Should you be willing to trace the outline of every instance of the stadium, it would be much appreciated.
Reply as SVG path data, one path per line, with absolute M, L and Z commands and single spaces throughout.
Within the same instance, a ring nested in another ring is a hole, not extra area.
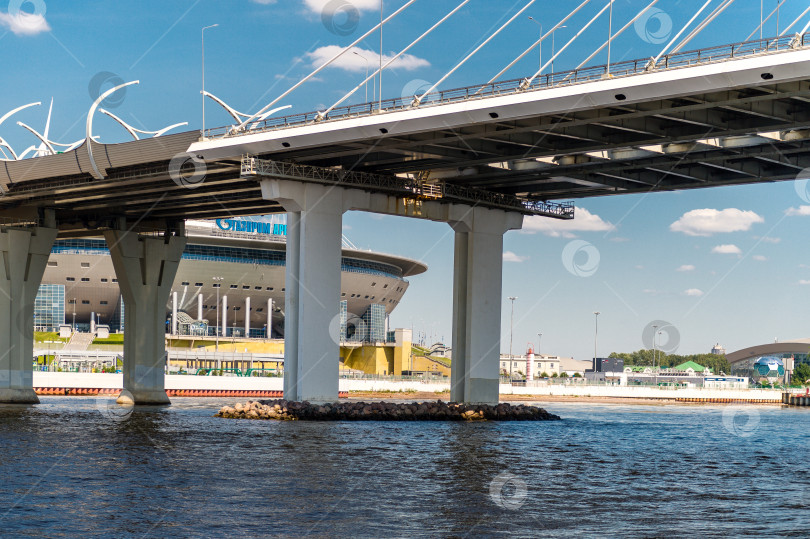
M 284 315 L 286 230 L 285 215 L 257 218 L 186 222 L 187 242 L 166 308 L 167 333 L 185 335 L 247 336 L 257 338 L 279 338 L 284 336 Z M 97 324 L 109 327 L 111 331 L 123 331 L 124 308 L 109 250 L 103 238 L 57 240 L 53 247 L 35 304 L 34 325 L 38 331 L 54 331 L 66 323 L 81 331 L 94 331 Z M 344 339 L 385 341 L 385 319 L 398 305 L 409 285 L 407 278 L 426 272 L 427 266 L 418 261 L 392 255 L 360 250 L 344 239 L 341 262 L 341 332 Z M 355 334 L 354 327 L 364 330 Z

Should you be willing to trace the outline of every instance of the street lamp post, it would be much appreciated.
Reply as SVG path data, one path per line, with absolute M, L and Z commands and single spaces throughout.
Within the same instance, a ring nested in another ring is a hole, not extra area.
M 542 335 L 542 333 L 538 333 L 538 340 L 537 351 L 537 355 L 540 356 L 540 346 Z M 543 358 L 541 357 L 540 357 L 541 359 Z
M 224 279 L 223 277 L 213 277 L 213 279 L 216 283 L 215 287 L 217 291 L 216 309 L 216 321 L 217 321 L 215 333 L 216 337 L 216 341 L 215 350 L 218 351 L 218 345 L 220 329 L 220 317 L 219 298 L 221 283 Z
M 531 16 L 527 18 L 532 21 L 539 25 L 540 29 L 540 36 L 541 40 L 538 47 L 539 49 L 539 65 L 541 70 L 542 68 L 542 39 L 543 35 L 542 24 Z
M 556 30 L 564 28 L 567 28 L 566 24 L 552 30 L 552 57 L 553 59 L 554 58 L 555 52 L 555 36 Z M 554 60 L 552 59 L 551 64 L 551 72 L 553 75 L 554 71 Z
M 594 363 L 598 357 L 597 353 L 598 333 L 598 318 L 599 314 L 601 314 L 598 310 L 593 313 L 595 316 L 595 328 L 594 351 Z
M 351 51 L 356 55 L 362 59 L 366 62 L 366 77 L 364 87 L 365 85 L 365 102 L 368 103 L 368 96 L 367 87 L 369 67 L 370 64 L 368 59 L 356 51 Z M 375 78 L 375 98 L 376 96 L 376 76 Z
M 653 338 L 654 336 L 653 343 L 653 353 L 654 351 L 652 365 L 653 369 L 655 368 L 656 358 L 656 348 L 657 332 L 657 328 L 660 326 L 654 325 L 653 326 L 654 331 Z
M 206 100 L 205 91 L 205 66 L 204 43 L 204 30 L 219 26 L 218 23 L 209 26 L 203 27 L 201 31 L 202 57 L 202 135 L 205 139 L 205 98 Z
M 512 355 L 513 349 L 512 350 L 513 340 L 513 330 L 514 308 L 514 303 L 517 298 L 516 296 L 511 296 L 507 298 L 511 301 L 510 333 L 510 346 L 509 351 L 510 373 L 510 377 L 511 379 L 512 367 L 513 363 L 512 359 Z

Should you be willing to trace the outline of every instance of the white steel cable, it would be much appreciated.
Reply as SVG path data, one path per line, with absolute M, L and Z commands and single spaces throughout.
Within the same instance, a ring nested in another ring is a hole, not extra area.
M 384 69 L 390 65 L 438 27 L 442 24 L 471 0 L 464 0 L 463 2 L 437 22 L 433 26 L 387 62 L 379 69 Z M 378 69 L 348 93 L 322 113 L 318 113 L 316 120 L 320 120 L 324 118 L 335 108 L 341 104 L 361 88 L 370 80 L 375 77 L 381 71 Z
M 424 97 L 434 90 L 458 69 L 462 66 L 493 39 L 503 30 L 508 26 L 537 0 L 530 0 L 527 4 L 491 35 L 460 62 L 447 73 L 435 84 L 420 96 L 414 98 L 411 107 L 418 107 Z
M 763 28 L 765 23 L 778 11 L 781 6 L 786 0 L 782 0 L 777 6 L 765 19 L 761 21 L 760 25 L 756 28 L 754 30 L 744 41 L 750 40 L 759 30 Z
M 657 56 L 648 63 L 645 69 L 649 70 L 654 68 L 659 60 L 680 37 L 683 33 L 705 9 L 713 0 L 707 0 L 704 4 L 678 33 L 662 50 Z
M 631 26 L 645 13 L 660 0 L 654 0 L 649 4 L 634 17 L 623 27 L 613 35 L 610 39 L 614 39 L 620 35 Z M 607 41 L 602 45 L 582 62 L 574 68 L 575 71 L 583 67 L 609 44 Z M 566 80 L 572 75 L 570 74 L 562 80 Z
M 725 0 L 710 14 L 693 30 L 679 43 L 670 51 L 670 55 L 678 52 L 695 37 L 718 16 L 736 0 Z
M 531 77 L 521 82 L 520 89 L 524 89 L 530 87 L 535 78 L 539 76 L 546 67 L 550 64 L 576 40 L 579 36 L 583 34 L 588 27 L 592 24 L 612 5 L 615 0 L 610 0 L 606 5 L 561 48 Z
M 810 7 L 807 7 L 804 12 L 800 15 L 786 28 L 780 33 L 780 36 L 783 36 L 787 34 L 793 26 L 797 24 L 809 11 L 810 13 Z M 800 32 L 804 34 L 804 31 Z M 807 27 L 805 27 L 806 31 Z
M 550 30 L 543 35 L 520 55 L 487 82 L 485 86 L 497 80 L 517 63 L 521 60 L 536 47 L 540 44 L 557 29 L 570 18 L 591 1 L 592 0 L 584 0 L 580 5 L 559 22 Z
M 378 24 L 364 34 L 325 63 L 317 68 L 288 90 L 275 99 L 255 114 L 238 125 L 235 130 L 239 131 L 243 130 L 246 125 L 260 116 L 267 110 L 280 101 L 307 81 L 316 75 L 348 51 L 352 50 L 355 46 L 381 27 L 384 23 L 388 22 L 415 2 L 417 0 L 410 0 Z

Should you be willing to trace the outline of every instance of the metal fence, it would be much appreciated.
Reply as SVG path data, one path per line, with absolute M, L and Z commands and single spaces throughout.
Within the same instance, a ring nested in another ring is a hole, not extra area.
M 616 63 L 546 74 L 537 77 L 527 86 L 527 79 L 521 78 L 436 92 L 424 96 L 419 107 L 440 105 L 525 91 L 533 91 L 599 80 L 609 77 L 613 78 L 630 76 L 660 70 L 673 69 L 723 61 L 759 54 L 802 48 L 810 45 L 810 33 L 805 34 L 767 38 L 663 55 L 654 66 L 649 58 L 624 61 Z M 413 108 L 414 97 L 402 97 L 370 103 L 357 104 L 336 108 L 323 120 L 318 111 L 271 118 L 258 122 L 251 122 L 250 134 L 304 125 L 321 121 L 330 121 L 370 115 L 381 111 L 388 112 Z M 245 131 L 234 132 L 232 127 L 220 127 L 204 131 L 204 136 L 217 138 L 243 135 Z
M 262 176 L 360 188 L 412 198 L 429 200 L 444 199 L 516 211 L 527 214 L 540 215 L 564 219 L 573 219 L 575 209 L 572 201 L 556 202 L 525 200 L 511 195 L 484 190 L 470 188 L 444 182 L 426 182 L 421 180 L 349 170 L 318 167 L 294 163 L 267 160 L 245 155 L 241 163 L 241 177 Z

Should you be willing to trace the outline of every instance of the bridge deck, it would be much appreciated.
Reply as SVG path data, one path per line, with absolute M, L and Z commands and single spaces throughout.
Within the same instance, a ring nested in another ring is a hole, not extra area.
M 0 209 L 6 219 L 31 218 L 19 208 L 56 208 L 61 226 L 73 234 L 106 225 L 113 214 L 134 219 L 181 219 L 263 214 L 282 211 L 277 204 L 263 200 L 257 181 L 240 177 L 240 162 L 244 153 L 270 160 L 384 175 L 442 181 L 461 190 L 475 188 L 528 201 L 544 201 L 628 193 L 694 188 L 793 179 L 810 164 L 810 34 L 793 38 L 769 39 L 683 53 L 662 59 L 657 68 L 645 71 L 647 59 L 611 65 L 611 77 L 604 77 L 605 67 L 546 75 L 524 91 L 518 91 L 519 80 L 438 93 L 413 109 L 408 99 L 383 101 L 384 111 L 371 111 L 372 105 L 335 110 L 326 121 L 313 122 L 313 114 L 272 120 L 245 134 L 202 140 L 196 131 L 119 144 L 90 144 L 105 178 L 94 179 L 86 146 L 64 154 L 0 163 Z M 206 160 L 197 171 L 192 164 L 180 180 L 169 170 L 173 158 L 187 151 Z

